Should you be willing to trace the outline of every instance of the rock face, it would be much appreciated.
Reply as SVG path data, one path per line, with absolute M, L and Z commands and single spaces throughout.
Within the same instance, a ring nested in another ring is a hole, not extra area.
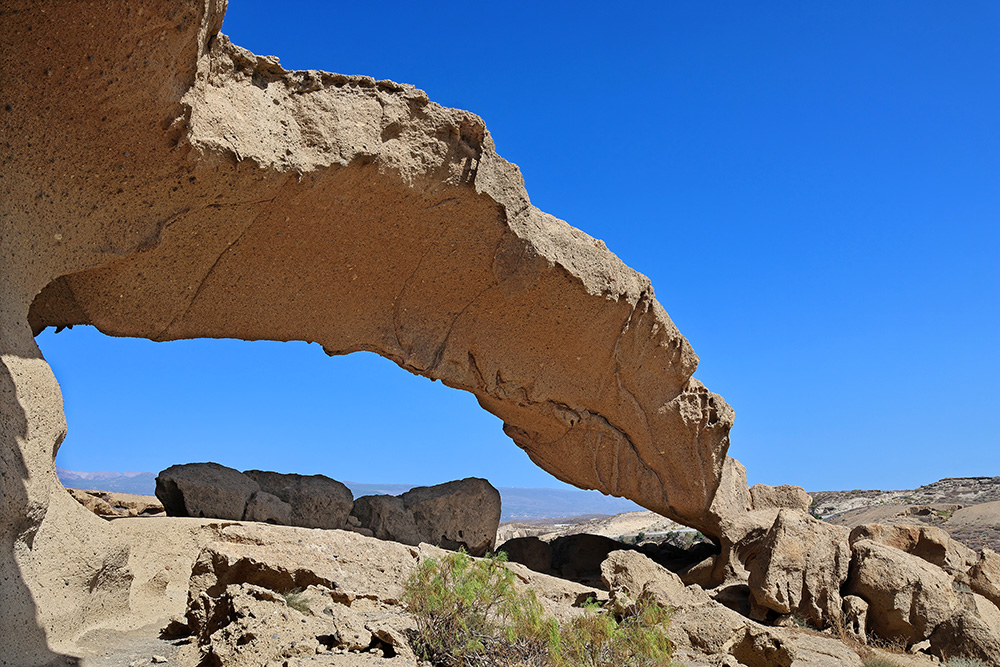
M 733 410 L 693 378 L 698 359 L 656 299 L 648 279 L 623 264 L 603 243 L 530 205 L 518 168 L 502 159 L 479 116 L 435 104 L 416 88 L 366 77 L 281 69 L 276 58 L 257 57 L 221 36 L 224 0 L 150 0 L 138 12 L 131 3 L 43 5 L 13 0 L 0 18 L 4 103 L 0 114 L 5 158 L 0 168 L 0 430 L 0 456 L 7 474 L 0 481 L 0 577 L 7 583 L 0 594 L 0 637 L 25 637 L 0 652 L 15 663 L 51 662 L 50 638 L 74 636 L 111 612 L 101 605 L 76 608 L 67 599 L 89 600 L 89 586 L 55 592 L 41 586 L 53 564 L 69 560 L 98 573 L 104 555 L 123 547 L 104 527 L 81 535 L 78 524 L 84 510 L 58 490 L 53 459 L 66 431 L 59 387 L 31 337 L 48 325 L 91 324 L 107 334 L 163 341 L 203 337 L 316 342 L 330 355 L 372 350 L 410 371 L 474 393 L 482 407 L 502 419 L 505 431 L 536 463 L 566 482 L 624 497 L 714 535 L 707 515 L 724 465 Z
M 342 483 L 322 475 L 283 474 L 268 471 L 248 470 L 243 473 L 258 483 L 263 491 L 272 495 L 290 506 L 289 519 L 278 523 L 312 528 L 343 529 L 353 506 L 353 493 Z
M 155 497 L 115 492 L 95 491 L 87 491 L 76 489 L 67 489 L 71 496 L 82 505 L 97 515 L 106 517 L 129 516 L 152 516 L 164 513 L 164 509 L 162 505 Z
M 952 585 L 953 581 L 946 573 L 920 558 L 891 547 L 868 540 L 860 540 L 853 545 L 853 562 L 847 592 L 868 601 L 868 625 L 874 633 L 884 638 L 901 640 L 910 645 L 928 638 L 938 625 L 950 618 L 959 606 L 959 598 Z
M 375 537 L 413 545 L 425 542 L 453 550 L 463 548 L 472 555 L 481 556 L 493 550 L 501 512 L 500 494 L 487 480 L 479 478 L 468 478 L 428 487 L 417 487 L 396 497 L 385 495 L 360 497 L 355 502 L 351 514 L 358 519 L 361 528 L 370 529 Z
M 260 492 L 260 485 L 237 470 L 215 463 L 208 462 L 175 465 L 159 473 L 156 480 L 156 495 L 170 516 L 210 518 L 241 520 L 246 517 L 248 505 L 253 497 Z
M 851 557 L 847 529 L 829 525 L 800 512 L 781 510 L 760 546 L 761 555 L 752 564 L 748 581 L 752 596 L 758 605 L 782 614 L 795 614 L 821 629 L 840 621 L 843 602 L 839 590 L 847 578 Z
M 921 558 L 953 574 L 964 573 L 977 561 L 977 554 L 957 541 L 952 540 L 944 530 L 932 526 L 867 524 L 853 528 L 850 534 L 851 543 L 867 539 L 891 546 Z

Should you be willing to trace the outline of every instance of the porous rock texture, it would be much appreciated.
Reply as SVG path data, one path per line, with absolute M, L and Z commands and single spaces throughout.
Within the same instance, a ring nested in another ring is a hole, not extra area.
M 411 545 L 417 545 L 424 542 L 452 550 L 464 549 L 473 556 L 482 556 L 494 549 L 501 512 L 501 500 L 499 491 L 483 478 L 467 478 L 437 485 L 416 487 L 398 496 L 380 495 L 359 497 L 350 513 L 356 517 L 361 528 L 370 530 L 375 537 Z
M 733 410 L 692 377 L 698 359 L 654 297 L 648 279 L 627 267 L 600 242 L 531 206 L 517 168 L 500 158 L 479 117 L 439 106 L 413 87 L 364 77 L 282 69 L 275 58 L 252 55 L 220 35 L 225 0 L 157 0 L 141 3 L 41 3 L 13 0 L 0 13 L 0 81 L 0 462 L 0 609 L 0 661 L 22 665 L 52 662 L 55 648 L 92 626 L 115 623 L 128 613 L 128 540 L 63 492 L 52 463 L 66 430 L 59 388 L 32 335 L 50 325 L 92 324 L 107 334 L 165 340 L 201 337 L 316 341 L 329 355 L 369 349 L 409 370 L 474 393 L 481 405 L 504 420 L 504 430 L 537 464 L 567 482 L 629 498 L 717 538 L 719 519 L 709 514 L 726 457 Z

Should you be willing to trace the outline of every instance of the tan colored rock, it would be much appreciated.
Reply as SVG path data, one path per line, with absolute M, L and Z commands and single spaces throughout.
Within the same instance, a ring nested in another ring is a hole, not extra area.
M 314 585 L 322 585 L 335 592 L 336 600 L 349 601 L 360 595 L 394 605 L 401 597 L 403 584 L 416 564 L 417 550 L 400 544 L 368 538 L 348 531 L 328 531 L 261 524 L 234 524 L 223 527 L 219 532 L 219 540 L 204 548 L 192 570 L 189 597 L 194 600 L 201 591 L 238 583 L 249 583 L 282 592 Z
M 261 489 L 257 483 L 237 470 L 212 462 L 175 465 L 159 473 L 156 479 L 156 496 L 162 503 L 169 516 L 211 518 L 238 520 L 244 519 L 249 501 Z
M 782 509 L 760 545 L 759 555 L 749 566 L 750 573 L 748 583 L 752 596 L 757 604 L 782 614 L 797 614 L 821 630 L 840 621 L 842 608 L 840 589 L 847 577 L 851 559 L 847 530 L 818 520 L 801 511 Z
M 981 553 L 978 560 L 969 572 L 969 585 L 973 591 L 981 595 L 1000 607 L 1000 555 L 990 549 L 984 548 Z
M 353 495 L 346 485 L 323 475 L 310 475 L 288 474 L 256 470 L 246 470 L 244 474 L 257 482 L 263 491 L 273 495 L 290 506 L 290 514 L 287 520 L 279 523 L 310 528 L 342 529 L 346 527 L 346 521 L 353 506 Z
M 848 634 L 855 640 L 862 644 L 867 644 L 867 623 L 868 603 L 863 599 L 854 595 L 845 595 L 843 599 L 843 626 Z
M 630 599 L 646 596 L 673 608 L 669 633 L 680 658 L 697 660 L 701 656 L 710 656 L 716 661 L 727 655 L 738 660 L 738 664 L 754 667 L 797 666 L 831 667 L 847 665 L 861 667 L 862 663 L 858 655 L 835 639 L 785 629 L 765 627 L 714 601 L 697 586 L 685 586 L 676 575 L 656 564 L 645 556 L 633 551 L 620 551 L 610 554 L 602 568 L 605 583 L 615 594 L 624 594 Z
M 954 656 L 959 656 L 977 659 L 988 665 L 1000 665 L 1000 609 L 981 595 L 965 593 L 961 597 L 961 603 L 958 610 L 950 617 L 936 627 L 930 637 L 930 652 L 944 659 Z
M 959 574 L 967 572 L 977 559 L 976 553 L 961 543 L 951 539 L 944 530 L 931 526 L 865 524 L 852 529 L 850 535 L 851 543 L 861 540 L 872 540 L 901 550 L 921 558 L 953 574 Z
M 846 588 L 849 594 L 859 596 L 868 602 L 868 628 L 884 639 L 900 640 L 913 644 L 931 636 L 937 626 L 951 617 L 959 607 L 959 598 L 953 587 L 953 579 L 939 568 L 916 556 L 870 540 L 859 540 L 852 545 L 853 557 L 851 572 Z
M 84 507 L 98 516 L 114 516 L 118 514 L 111 505 L 105 500 L 98 493 L 75 489 L 67 489 L 71 496 Z
M 45 5 L 14 0 L 0 19 L 5 160 L 0 167 L 0 285 L 0 456 L 5 473 L 0 482 L 0 658 L 19 665 L 52 663 L 51 645 L 73 637 L 90 625 L 127 617 L 125 578 L 100 577 L 127 547 L 122 537 L 60 490 L 53 459 L 67 429 L 58 384 L 31 336 L 45 326 L 89 323 L 108 334 L 163 341 L 201 337 L 315 341 L 331 354 L 373 350 L 408 370 L 472 393 L 538 465 L 581 487 L 621 495 L 717 537 L 708 515 L 722 472 L 733 413 L 727 404 L 693 378 L 698 359 L 655 298 L 648 279 L 627 267 L 600 242 L 531 206 L 517 168 L 501 159 L 480 117 L 434 104 L 417 88 L 360 76 L 284 71 L 274 58 L 256 57 L 220 35 L 225 3 L 220 0 L 149 1 L 138 12 L 130 3 Z M 59 569 L 70 569 L 71 586 L 55 587 Z M 102 582 L 91 594 L 87 581 Z
M 770 486 L 763 484 L 756 484 L 748 490 L 752 500 L 753 509 L 758 510 L 788 508 L 808 513 L 812 503 L 812 498 L 802 487 L 791 485 Z

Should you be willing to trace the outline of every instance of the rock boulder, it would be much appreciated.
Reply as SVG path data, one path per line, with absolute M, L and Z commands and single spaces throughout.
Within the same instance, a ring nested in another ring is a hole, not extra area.
M 285 474 L 267 471 L 249 470 L 243 473 L 257 482 L 262 490 L 278 498 L 290 507 L 289 517 L 285 524 L 311 528 L 342 529 L 346 527 L 346 520 L 353 506 L 353 495 L 346 485 L 323 475 L 313 475 Z
M 212 462 L 175 465 L 159 473 L 156 479 L 156 495 L 169 516 L 212 518 L 240 520 L 245 519 L 247 506 L 251 499 L 260 489 L 257 482 L 234 469 Z
M 398 496 L 381 495 L 360 497 L 354 503 L 351 515 L 358 519 L 361 528 L 371 530 L 375 537 L 413 545 L 424 542 L 452 550 L 462 548 L 472 555 L 481 556 L 493 549 L 501 512 L 499 492 L 483 478 L 467 478 L 429 487 L 417 487 Z
M 857 596 L 868 602 L 868 626 L 877 635 L 888 640 L 901 640 L 910 645 L 928 638 L 940 624 L 949 619 L 959 607 L 959 598 L 953 586 L 953 579 L 939 568 L 918 557 L 889 546 L 869 540 L 859 540 L 852 545 L 853 558 L 846 588 L 849 594 Z
M 821 629 L 838 622 L 842 612 L 841 586 L 847 578 L 851 559 L 847 529 L 820 521 L 801 511 L 782 509 L 759 547 L 759 556 L 751 563 L 748 583 L 752 596 L 758 605 L 782 614 L 797 615 Z

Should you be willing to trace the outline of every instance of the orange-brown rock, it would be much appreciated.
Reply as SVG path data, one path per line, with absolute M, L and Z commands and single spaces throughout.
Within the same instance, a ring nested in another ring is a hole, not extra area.
M 127 610 L 117 601 L 128 577 L 113 575 L 129 545 L 65 494 L 56 479 L 53 460 L 66 431 L 59 388 L 31 335 L 49 325 L 92 324 L 105 333 L 163 341 L 199 337 L 316 341 L 329 355 L 372 350 L 417 373 L 473 393 L 483 407 L 503 419 L 505 431 L 536 463 L 566 482 L 619 495 L 717 536 L 709 512 L 723 468 L 733 414 L 727 404 L 692 377 L 698 359 L 655 298 L 647 278 L 627 267 L 600 242 L 531 206 L 517 168 L 500 158 L 480 118 L 435 104 L 416 88 L 366 77 L 281 69 L 276 59 L 254 56 L 220 35 L 224 0 L 41 4 L 15 0 L 1 14 L 3 103 L 0 117 L 0 459 L 5 474 L 0 481 L 0 659 L 25 665 L 55 661 L 51 646 Z M 60 576 L 60 563 L 69 563 L 74 576 Z

